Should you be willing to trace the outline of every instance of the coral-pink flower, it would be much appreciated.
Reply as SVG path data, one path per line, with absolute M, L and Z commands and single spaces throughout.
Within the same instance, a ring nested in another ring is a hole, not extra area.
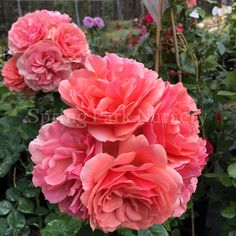
M 57 28 L 60 24 L 64 23 L 68 23 L 72 20 L 67 14 L 62 14 L 56 11 L 52 11 L 42 10 L 37 12 L 28 13 L 22 17 L 18 18 L 18 19 L 12 26 L 8 34 L 8 45 L 11 54 L 15 54 L 22 53 L 30 46 L 50 36 L 51 32 L 49 31 L 53 28 Z
M 8 46 L 10 50 L 10 53 L 14 55 L 15 54 L 24 52 L 28 47 L 39 41 L 43 39 L 47 36 L 48 30 L 45 24 L 44 23 L 45 18 L 41 19 L 40 15 L 33 13 L 29 13 L 24 16 L 19 18 L 12 26 L 9 32 L 8 33 Z
M 149 145 L 147 139 L 142 135 L 136 137 L 132 135 L 125 141 L 119 142 L 117 154 L 101 153 L 86 162 L 81 172 L 81 178 L 84 192 L 81 196 L 81 200 L 88 210 L 90 217 L 90 223 L 92 228 L 99 228 L 107 232 L 113 231 L 120 227 L 125 227 L 133 229 L 143 229 L 155 224 L 161 224 L 173 214 L 182 184 L 182 178 L 175 170 L 167 165 L 167 156 L 163 147 L 159 144 Z
M 206 152 L 206 143 L 203 139 L 199 137 L 199 128 L 198 115 L 200 112 L 197 108 L 194 99 L 189 96 L 186 90 L 181 83 L 174 85 L 169 85 L 167 82 L 165 93 L 160 102 L 156 112 L 151 122 L 148 123 L 143 126 L 143 132 L 151 144 L 158 143 L 163 146 L 167 153 L 168 159 L 168 163 L 178 171 L 186 184 L 182 189 L 183 195 L 184 195 L 180 202 L 181 202 L 182 214 L 186 209 L 186 205 L 189 200 L 191 195 L 195 190 L 195 186 L 189 188 L 193 181 L 196 186 L 196 180 L 192 179 L 200 176 L 202 170 L 206 162 L 207 155 Z M 181 210 L 176 209 L 180 214 Z
M 9 91 L 18 92 L 24 92 L 28 90 L 28 87 L 24 81 L 24 79 L 18 72 L 18 70 L 16 66 L 17 61 L 17 57 L 12 57 L 6 62 L 2 70 L 2 76 L 4 77 L 4 81 L 2 82 L 11 90 Z
M 45 40 L 47 41 L 42 41 L 33 45 L 27 49 L 24 53 L 18 60 L 17 65 L 19 72 L 24 78 L 26 83 L 29 87 L 35 91 L 39 91 L 41 90 L 45 92 L 56 91 L 61 80 L 66 79 L 69 77 L 71 70 L 70 66 L 66 65 L 63 59 L 62 55 L 60 51 L 50 40 Z
M 87 40 L 85 35 L 82 30 L 81 30 L 74 24 L 68 23 L 66 24 L 61 24 L 55 31 L 52 37 L 52 39 L 57 47 L 59 48 L 62 54 L 66 59 L 70 59 L 74 61 L 81 62 L 83 62 L 85 57 L 89 52 L 89 48 Z
M 100 153 L 102 149 L 101 143 L 97 141 L 88 133 L 86 129 L 80 128 L 69 128 L 62 125 L 59 121 L 44 125 L 40 130 L 38 137 L 30 143 L 29 150 L 32 156 L 31 158 L 35 165 L 32 173 L 33 175 L 33 182 L 35 186 L 41 187 L 46 199 L 52 203 L 57 203 L 62 211 L 79 219 L 84 219 L 88 218 L 88 214 L 86 208 L 81 204 L 80 197 L 83 192 L 80 177 L 80 173 L 83 166 L 89 159 L 98 153 Z
M 114 54 L 108 54 L 103 58 L 92 54 L 87 56 L 85 63 L 85 68 L 80 70 L 73 71 L 69 79 L 60 83 L 59 90 L 62 98 L 68 105 L 72 107 L 64 111 L 65 116 L 87 125 L 90 133 L 97 139 L 101 141 L 107 141 L 125 140 L 134 132 L 136 128 L 150 120 L 155 110 L 155 107 L 163 93 L 165 85 L 161 79 L 157 80 L 157 75 L 154 71 L 146 69 L 143 64 L 131 59 L 122 58 Z
M 64 23 L 69 23 L 71 22 L 71 18 L 70 16 L 66 14 L 62 14 L 58 11 L 57 11 L 39 10 L 34 13 L 38 14 L 41 17 L 45 24 L 47 25 L 48 29 L 60 27 L 59 26 Z

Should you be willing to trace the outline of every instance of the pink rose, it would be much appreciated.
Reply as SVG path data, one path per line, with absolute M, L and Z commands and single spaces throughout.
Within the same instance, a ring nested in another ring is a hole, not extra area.
M 83 62 L 85 57 L 89 52 L 89 48 L 88 43 L 86 39 L 86 37 L 82 30 L 81 30 L 74 24 L 68 23 L 66 24 L 62 24 L 58 27 L 54 33 L 52 38 L 56 46 L 60 49 L 62 54 L 65 58 L 75 60 L 73 61 Z
M 65 23 L 69 23 L 71 22 L 71 18 L 70 16 L 66 14 L 62 14 L 58 11 L 39 10 L 38 10 L 38 11 L 34 12 L 39 15 L 44 22 L 48 27 L 50 30 L 52 27 L 56 28 L 60 26 L 60 25 Z
M 86 124 L 91 135 L 101 141 L 108 141 L 125 140 L 141 125 L 150 120 L 154 113 L 156 104 L 162 95 L 165 88 L 165 84 L 161 79 L 157 80 L 157 75 L 154 71 L 146 69 L 143 64 L 131 59 L 122 58 L 114 54 L 108 54 L 103 58 L 92 54 L 87 56 L 84 69 L 73 71 L 69 79 L 60 83 L 59 90 L 62 98 L 71 108 L 64 111 L 64 115 L 80 123 Z
M 67 79 L 71 71 L 68 65 L 66 65 L 62 57 L 60 50 L 50 41 L 46 40 L 33 45 L 26 50 L 22 56 L 18 59 L 17 66 L 19 70 L 19 74 L 23 75 L 27 85 L 35 91 L 41 90 L 45 92 L 56 91 L 58 87 L 60 80 Z
M 197 0 L 188 0 L 186 1 L 187 7 L 188 8 L 192 8 L 196 6 L 197 4 Z
M 17 61 L 17 57 L 12 57 L 6 62 L 2 70 L 2 75 L 4 78 L 3 84 L 4 83 L 8 88 L 9 86 L 10 91 L 17 92 L 23 92 L 27 90 L 28 86 L 25 84 L 24 79 L 20 74 L 19 76 L 18 70 L 16 66 Z
M 10 50 L 10 53 L 14 55 L 15 54 L 24 52 L 28 47 L 34 44 L 43 39 L 47 36 L 48 30 L 43 20 L 45 20 L 46 19 L 41 19 L 40 15 L 33 13 L 29 13 L 24 16 L 19 18 L 18 19 L 12 26 L 9 32 L 8 33 L 8 46 Z
M 81 170 L 86 161 L 98 153 L 102 151 L 101 143 L 95 140 L 92 136 L 88 134 L 86 129 L 76 128 L 68 128 L 64 126 L 57 121 L 53 122 L 54 123 L 44 125 L 39 132 L 39 136 L 29 144 L 29 151 L 32 155 L 31 159 L 35 164 L 32 174 L 33 174 L 33 182 L 36 187 L 41 187 L 46 199 L 52 203 L 58 203 L 61 211 L 71 215 L 79 219 L 85 219 L 89 217 L 86 209 L 82 204 L 80 200 L 81 193 L 83 192 L 80 177 Z
M 135 137 L 133 134 L 128 140 L 118 143 L 118 153 L 113 155 L 106 153 L 97 154 L 95 157 L 86 162 L 81 172 L 81 178 L 84 192 L 81 196 L 81 200 L 88 210 L 90 217 L 90 224 L 93 229 L 99 228 L 106 232 L 113 231 L 120 227 L 125 227 L 137 230 L 147 228 L 154 224 L 161 224 L 171 216 L 176 206 L 179 191 L 182 185 L 182 179 L 176 171 L 167 165 L 167 158 L 166 153 L 162 146 L 157 144 L 149 145 L 145 137 L 142 135 Z
M 181 83 L 174 85 L 170 85 L 166 82 L 166 91 L 160 102 L 156 112 L 152 120 L 148 123 L 143 126 L 143 130 L 145 135 L 148 139 L 151 144 L 158 143 L 164 147 L 168 154 L 168 159 L 171 164 L 176 167 L 180 166 L 191 161 L 191 159 L 195 159 L 202 150 L 200 149 L 199 142 L 201 142 L 198 134 L 199 132 L 199 127 L 198 116 L 197 116 L 200 112 L 197 108 L 194 100 L 188 95 L 186 90 Z
M 180 217 L 187 209 L 187 204 L 189 201 L 193 193 L 196 191 L 198 180 L 197 178 L 189 178 L 191 179 L 186 179 L 184 180 L 184 184 L 181 189 L 181 192 L 179 198 L 179 206 L 176 208 L 174 214 L 173 212 L 173 217 Z
M 181 191 L 182 192 L 180 201 L 181 205 L 181 209 L 177 209 L 177 213 L 175 215 L 182 213 L 186 210 L 186 205 L 189 200 L 191 195 L 196 190 L 196 177 L 200 176 L 203 168 L 206 162 L 207 155 L 205 147 L 206 143 L 203 139 L 199 137 L 199 128 L 198 115 L 200 112 L 197 108 L 194 100 L 188 95 L 186 90 L 181 83 L 174 85 L 170 85 L 166 82 L 166 91 L 160 102 L 152 121 L 144 125 L 142 129 L 145 135 L 151 144 L 159 143 L 163 146 L 167 153 L 168 159 L 168 163 L 178 171 L 184 180 L 184 185 Z
M 64 23 L 68 23 L 72 20 L 67 14 L 62 14 L 56 11 L 52 11 L 42 10 L 31 13 L 28 13 L 22 17 L 18 18 L 18 19 L 12 26 L 8 34 L 8 44 L 11 54 L 15 54 L 22 53 L 30 46 L 46 38 L 50 37 L 52 27 L 53 28 L 57 28 L 60 24 Z

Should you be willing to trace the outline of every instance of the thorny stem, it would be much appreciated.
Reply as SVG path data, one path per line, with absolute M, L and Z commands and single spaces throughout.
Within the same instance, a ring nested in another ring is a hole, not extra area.
M 174 16 L 174 10 L 172 6 L 170 8 L 170 13 L 172 28 L 174 40 L 175 51 L 176 61 L 177 66 L 178 70 L 178 74 L 179 82 L 182 82 L 182 75 L 181 70 L 180 59 L 179 52 L 178 43 L 176 29 L 175 21 Z
M 158 20 L 157 18 L 157 23 L 156 40 L 156 46 L 155 63 L 155 70 L 158 74 L 160 68 L 161 60 L 161 37 L 162 23 L 162 19 L 161 21 L 162 15 L 162 4 L 163 0 L 159 0 L 158 3 L 157 12 L 158 10 L 157 14 Z

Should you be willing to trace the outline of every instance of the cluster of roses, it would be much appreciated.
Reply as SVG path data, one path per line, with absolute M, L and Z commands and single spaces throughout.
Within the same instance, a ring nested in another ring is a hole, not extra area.
M 107 232 L 113 231 L 119 227 L 127 227 L 133 229 L 143 229 L 155 224 L 161 224 L 170 217 L 179 216 L 184 212 L 191 195 L 196 189 L 197 179 L 205 164 L 207 155 L 204 140 L 199 137 L 198 110 L 195 103 L 181 83 L 174 85 L 157 78 L 158 76 L 154 71 L 146 69 L 144 65 L 131 59 L 122 58 L 114 54 L 108 54 L 104 57 L 90 54 L 86 59 L 83 69 L 73 71 L 69 79 L 61 82 L 59 86 L 59 92 L 63 101 L 70 106 L 54 123 L 44 125 L 41 129 L 37 138 L 30 143 L 29 149 L 35 166 L 33 170 L 33 182 L 35 186 L 40 186 L 46 198 L 52 203 L 57 203 L 62 212 L 69 214 L 79 219 L 89 220 L 92 228 L 99 228 Z
M 89 47 L 85 35 L 75 24 L 71 23 L 71 19 L 68 15 L 46 10 L 42 10 L 31 13 L 19 18 L 12 26 L 8 35 L 8 40 L 9 52 L 12 56 L 8 62 L 5 65 L 2 71 L 2 74 L 4 78 L 4 84 L 9 87 L 10 90 L 16 92 L 25 92 L 29 94 L 34 94 L 39 91 L 48 92 L 53 91 L 57 91 L 60 81 L 68 78 L 72 70 L 80 67 L 89 51 Z
M 181 83 L 173 85 L 158 78 L 157 73 L 144 67 L 144 65 L 134 60 L 120 57 L 115 54 L 108 54 L 102 57 L 88 53 L 88 46 L 83 34 L 72 23 L 61 23 L 69 20 L 68 16 L 53 12 L 41 11 L 21 17 L 13 26 L 9 34 L 9 42 L 10 50 L 17 61 L 16 65 L 25 82 L 31 89 L 49 91 L 56 89 L 59 83 L 58 90 L 62 99 L 69 107 L 53 122 L 45 125 L 40 129 L 38 137 L 30 143 L 29 148 L 32 160 L 35 165 L 32 172 L 34 185 L 40 187 L 46 199 L 50 202 L 58 205 L 61 211 L 81 220 L 89 221 L 92 228 L 99 228 L 106 232 L 113 231 L 120 227 L 125 227 L 133 229 L 143 229 L 155 224 L 161 224 L 170 217 L 180 216 L 186 209 L 188 201 L 196 188 L 197 182 L 207 158 L 205 142 L 199 135 L 198 110 L 195 103 Z M 47 15 L 47 21 L 42 25 L 38 18 L 38 14 L 42 16 Z M 83 63 L 84 64 L 73 70 L 71 63 Z M 70 75 L 63 73 L 70 63 Z M 17 32 L 14 38 L 12 32 Z M 22 80 L 18 77 L 15 82 Z M 56 76 L 60 72 L 64 75 Z

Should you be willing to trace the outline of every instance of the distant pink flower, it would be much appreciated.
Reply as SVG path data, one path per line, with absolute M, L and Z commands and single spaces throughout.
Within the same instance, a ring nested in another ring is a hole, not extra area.
M 141 24 L 150 25 L 156 24 L 155 23 L 155 22 L 151 14 L 149 12 L 148 15 L 147 13 L 141 21 Z
M 151 144 L 159 143 L 163 146 L 167 153 L 169 165 L 176 169 L 182 176 L 186 186 L 182 188 L 182 195 L 184 199 L 180 200 L 182 204 L 181 208 L 186 210 L 186 205 L 193 191 L 195 191 L 195 186 L 189 187 L 189 183 L 196 183 L 196 181 L 191 179 L 199 176 L 206 162 L 207 154 L 206 152 L 205 141 L 199 137 L 199 124 L 197 115 L 201 112 L 197 108 L 194 100 L 188 95 L 186 90 L 181 83 L 174 85 L 169 85 L 167 82 L 166 87 L 165 94 L 160 101 L 152 121 L 144 125 L 143 132 Z M 177 211 L 183 213 L 183 211 L 177 209 Z M 188 192 L 190 188 L 191 192 Z M 188 197 L 186 194 L 187 191 Z
M 94 19 L 91 17 L 88 16 L 84 17 L 83 21 L 83 25 L 88 28 L 93 28 L 91 27 L 95 26 Z
M 187 7 L 188 8 L 192 8 L 196 6 L 197 4 L 197 0 L 188 0 L 186 1 Z
M 4 79 L 3 83 L 12 91 L 15 92 L 23 92 L 27 90 L 28 88 L 28 87 L 24 81 L 24 78 L 18 72 L 18 70 L 16 66 L 17 61 L 17 57 L 12 57 L 6 62 L 2 70 L 2 75 Z
M 8 44 L 11 54 L 15 54 L 22 53 L 30 46 L 36 43 L 45 38 L 50 37 L 50 31 L 52 28 L 56 28 L 61 24 L 70 22 L 71 18 L 65 14 L 63 15 L 56 11 L 52 11 L 42 10 L 31 13 L 28 13 L 22 17 L 18 18 L 18 19 L 12 26 L 8 34 Z
M 69 59 L 80 62 L 84 61 L 85 56 L 89 53 L 89 48 L 87 40 L 85 35 L 82 30 L 81 30 L 74 24 L 69 23 L 65 24 L 61 24 L 55 31 L 53 35 L 52 39 L 55 44 L 60 50 L 63 56 L 67 59 Z
M 180 33 L 184 31 L 184 26 L 183 25 L 179 25 L 177 26 L 176 27 L 176 31 Z
M 95 26 L 99 28 L 100 29 L 104 28 L 105 26 L 104 20 L 100 17 L 94 17 L 94 20 L 93 18 Z
M 67 79 L 71 71 L 69 67 L 65 63 L 62 57 L 60 50 L 50 41 L 46 40 L 33 45 L 26 50 L 22 56 L 18 59 L 17 66 L 19 70 L 19 74 L 21 74 L 24 78 L 26 83 L 29 87 L 35 91 L 41 90 L 45 92 L 56 91 L 58 87 L 60 80 Z
M 138 230 L 147 228 L 154 224 L 161 224 L 172 215 L 176 205 L 179 194 L 179 190 L 182 185 L 182 179 L 178 173 L 172 168 L 167 165 L 167 158 L 166 153 L 162 146 L 157 144 L 149 145 L 145 137 L 142 135 L 136 137 L 132 135 L 128 140 L 118 143 L 118 153 L 113 155 L 105 153 L 98 154 L 94 157 L 86 162 L 81 172 L 81 178 L 84 191 L 81 197 L 82 202 L 86 207 L 90 216 L 90 224 L 93 229 L 99 228 L 106 232 L 113 231 L 120 227 L 125 227 Z
M 71 119 L 88 126 L 89 133 L 100 141 L 108 141 L 125 140 L 141 125 L 150 120 L 154 113 L 156 104 L 162 95 L 165 87 L 164 83 L 161 79 L 157 80 L 157 75 L 154 71 L 146 69 L 143 64 L 131 59 L 122 58 L 114 54 L 108 54 L 103 58 L 92 54 L 86 57 L 85 68 L 72 72 L 70 79 L 60 82 L 59 91 L 62 98 L 71 108 L 64 110 L 64 114 Z
M 58 204 L 62 212 L 69 214 L 79 219 L 88 219 L 88 214 L 87 209 L 81 204 L 80 197 L 83 191 L 80 176 L 81 170 L 86 162 L 95 155 L 100 152 L 102 147 L 101 144 L 88 134 L 86 129 L 78 128 L 68 128 L 64 126 L 57 121 L 53 122 L 53 123 L 44 125 L 39 132 L 39 136 L 29 144 L 29 151 L 32 155 L 31 158 L 35 165 L 32 173 L 33 175 L 33 184 L 37 187 L 41 187 L 45 197 L 49 202 Z

